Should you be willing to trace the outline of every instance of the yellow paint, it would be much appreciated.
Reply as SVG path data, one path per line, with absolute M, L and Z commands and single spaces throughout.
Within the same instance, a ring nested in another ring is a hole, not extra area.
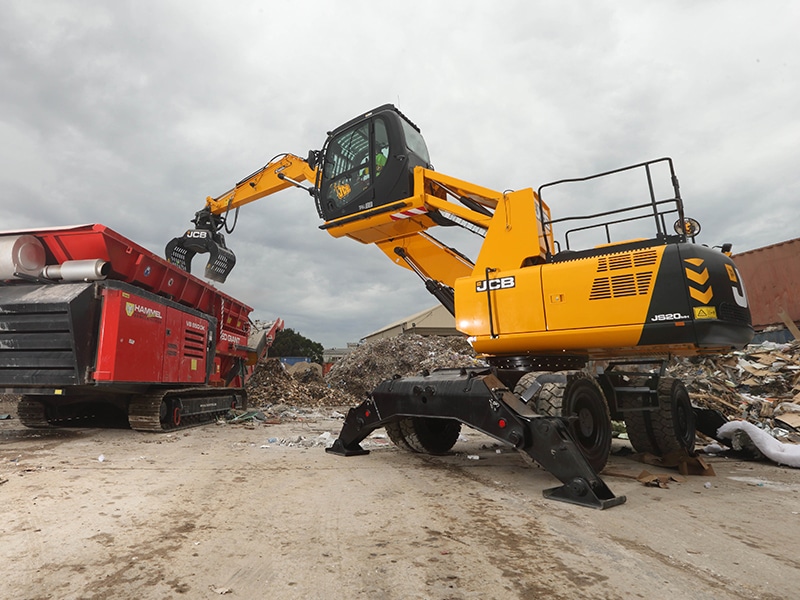
M 214 214 L 223 214 L 231 210 L 293 186 L 294 185 L 279 177 L 280 174 L 298 182 L 309 181 L 315 181 L 316 175 L 316 170 L 310 168 L 305 159 L 288 154 L 275 161 L 268 164 L 263 168 L 240 182 L 232 189 L 216 198 L 209 197 L 205 200 L 207 205 Z
M 708 304 L 713 297 L 713 289 L 709 287 L 708 291 L 702 292 L 695 288 L 689 287 L 689 293 L 692 298 L 703 304 Z
M 691 281 L 700 285 L 706 284 L 709 278 L 709 273 L 707 268 L 704 268 L 702 272 L 698 273 L 690 269 L 685 269 L 686 277 Z

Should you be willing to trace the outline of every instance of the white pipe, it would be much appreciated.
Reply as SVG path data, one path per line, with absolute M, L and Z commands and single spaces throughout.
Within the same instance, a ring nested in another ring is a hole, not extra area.
M 18 235 L 14 236 L 0 236 L 0 280 L 15 279 L 15 273 L 32 276 L 38 276 L 45 264 L 45 250 L 39 239 L 31 235 Z

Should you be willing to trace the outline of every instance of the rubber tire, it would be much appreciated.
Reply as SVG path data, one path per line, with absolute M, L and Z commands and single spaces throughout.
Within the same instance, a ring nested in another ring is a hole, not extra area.
M 406 451 L 413 452 L 415 451 L 408 443 L 403 432 L 403 428 L 400 421 L 385 424 L 385 429 L 390 440 L 399 448 Z
M 461 429 L 461 423 L 455 420 L 425 417 L 407 417 L 386 426 L 386 431 L 393 443 L 399 447 L 413 452 L 434 455 L 443 455 L 450 451 L 458 439 Z
M 696 419 L 687 390 L 680 380 L 673 378 L 661 378 L 658 387 L 659 408 L 655 410 L 625 412 L 625 423 L 629 439 L 636 452 L 645 452 L 660 456 L 676 451 L 694 452 L 696 433 Z M 638 406 L 642 406 L 642 399 L 637 399 Z
M 514 389 L 515 393 L 521 396 L 540 376 L 547 374 L 547 372 L 533 371 L 534 372 L 529 372 L 522 376 L 516 384 Z M 531 399 L 535 403 L 535 397 Z
M 607 463 L 611 448 L 612 433 L 610 413 L 604 394 L 594 378 L 585 373 L 577 373 L 565 374 L 564 381 L 543 383 L 541 388 L 533 399 L 536 412 L 540 415 L 577 418 L 569 423 L 569 431 L 582 452 L 595 471 L 599 473 Z M 532 382 L 541 373 L 530 373 L 522 377 L 516 388 L 517 394 L 525 390 Z

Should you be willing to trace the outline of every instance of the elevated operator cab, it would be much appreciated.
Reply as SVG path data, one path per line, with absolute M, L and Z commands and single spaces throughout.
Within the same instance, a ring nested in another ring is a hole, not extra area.
M 391 104 L 385 104 L 351 120 L 330 133 L 321 152 L 322 161 L 317 170 L 317 209 L 326 222 L 413 196 L 413 170 L 418 166 L 432 168 L 427 148 L 419 129 Z

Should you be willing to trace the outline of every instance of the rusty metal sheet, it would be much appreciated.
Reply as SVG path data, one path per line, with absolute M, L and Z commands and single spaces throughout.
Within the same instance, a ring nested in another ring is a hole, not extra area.
M 772 325 L 784 325 L 783 314 L 795 323 L 800 322 L 800 237 L 783 242 L 741 253 L 732 257 L 744 281 L 749 301 L 754 329 L 760 330 Z

